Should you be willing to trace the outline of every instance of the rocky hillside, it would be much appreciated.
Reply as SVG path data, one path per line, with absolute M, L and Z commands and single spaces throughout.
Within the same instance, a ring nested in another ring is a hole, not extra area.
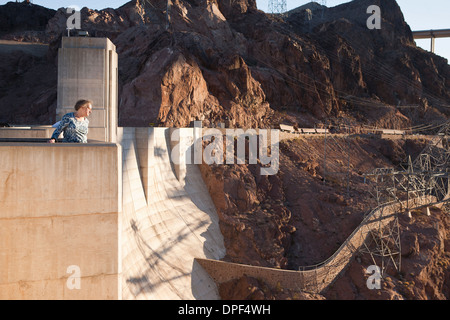
M 255 0 L 242 0 L 236 1 L 174 0 L 170 8 L 168 22 L 165 15 L 166 1 L 158 0 L 146 1 L 134 0 L 117 9 L 110 8 L 98 11 L 82 8 L 82 28 L 95 36 L 107 36 L 116 44 L 119 55 L 120 101 L 119 116 L 122 126 L 147 125 L 151 122 L 169 126 L 186 126 L 191 120 L 203 120 L 205 126 L 228 120 L 235 127 L 271 127 L 282 121 L 303 126 L 345 115 L 357 123 L 394 127 L 403 127 L 421 122 L 439 121 L 446 115 L 450 97 L 448 90 L 450 70 L 447 60 L 416 47 L 409 28 L 395 0 L 358 0 L 332 8 L 313 7 L 311 20 L 305 19 L 306 9 L 300 8 L 283 17 L 266 14 L 257 9 Z M 50 42 L 50 49 L 47 59 L 33 61 L 23 72 L 20 67 L 29 58 L 19 56 L 0 66 L 7 69 L 0 77 L 0 119 L 7 122 L 18 123 L 52 122 L 56 96 L 55 67 L 57 50 L 66 28 L 67 13 L 60 8 L 48 22 L 44 32 L 33 39 Z M 366 8 L 371 4 L 379 5 L 383 10 L 381 30 L 368 30 Z M 47 90 L 39 88 L 24 95 L 21 88 L 28 85 L 43 64 L 49 71 L 44 80 Z M 17 9 L 12 8 L 15 2 L 0 7 L 11 16 L 17 15 Z M 10 27 L 15 39 L 20 39 L 15 28 Z M 35 27 L 23 25 L 29 31 Z M 42 8 L 31 5 L 36 11 Z
M 54 17 L 56 11 L 51 9 L 25 2 L 25 1 L 17 3 L 11 1 L 4 5 L 0 6 L 0 35 L 5 35 L 12 36 L 16 32 L 21 34 L 32 31 L 37 32 L 44 31 L 49 20 Z
M 347 139 L 342 138 L 328 139 L 326 173 L 324 163 L 324 138 L 302 138 L 283 141 L 280 145 L 280 171 L 274 176 L 260 176 L 259 165 L 210 166 L 205 164 L 201 167 L 203 176 L 219 214 L 221 231 L 224 236 L 226 251 L 225 261 L 267 267 L 294 270 L 323 262 L 332 255 L 360 223 L 367 212 L 376 207 L 376 201 L 364 179 L 363 174 L 382 167 L 395 167 L 409 155 L 414 158 L 428 142 L 420 139 L 385 140 L 356 137 Z M 450 230 L 449 211 L 432 207 L 430 217 L 419 210 L 412 213 L 412 219 L 405 214 L 399 214 L 399 228 L 401 243 L 401 270 L 400 274 L 390 263 L 382 280 L 380 290 L 369 290 L 366 284 L 368 277 L 365 269 L 374 264 L 369 254 L 362 252 L 356 255 L 347 267 L 330 287 L 319 295 L 269 286 L 260 279 L 245 277 L 222 284 L 219 289 L 222 299 L 402 299 L 450 299 L 450 249 L 448 237 Z

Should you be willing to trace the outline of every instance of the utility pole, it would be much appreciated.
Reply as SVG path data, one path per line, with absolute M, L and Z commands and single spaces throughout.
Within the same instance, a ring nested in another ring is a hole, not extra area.
M 322 20 L 324 17 L 324 13 L 327 3 L 327 1 L 325 0 L 321 0 L 322 10 L 322 14 L 321 12 L 322 18 L 321 16 Z
M 279 14 L 285 13 L 287 11 L 287 7 L 286 0 L 269 0 L 268 10 L 270 13 Z

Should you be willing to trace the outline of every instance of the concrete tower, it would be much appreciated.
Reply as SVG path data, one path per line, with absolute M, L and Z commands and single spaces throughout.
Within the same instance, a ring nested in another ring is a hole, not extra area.
M 56 117 L 59 121 L 65 113 L 74 112 L 74 104 L 80 99 L 89 99 L 94 102 L 92 114 L 90 118 L 88 139 L 109 142 L 116 142 L 118 118 L 118 57 L 115 46 L 108 38 L 78 37 L 63 37 L 58 56 L 58 89 Z

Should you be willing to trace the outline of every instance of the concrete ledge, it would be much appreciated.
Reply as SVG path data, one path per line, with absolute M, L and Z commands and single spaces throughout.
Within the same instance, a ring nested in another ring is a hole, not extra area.
M 44 146 L 51 147 L 59 146 L 74 147 L 88 147 L 94 145 L 98 147 L 113 146 L 117 144 L 114 143 L 110 143 L 99 140 L 94 140 L 88 139 L 88 143 L 66 143 L 62 142 L 62 139 L 58 139 L 56 143 L 52 144 L 48 143 L 49 138 L 0 138 L 0 146 L 31 146 L 46 147 Z
M 36 127 L 8 127 L 0 128 L 0 139 L 7 138 L 43 138 L 50 137 L 55 129 L 50 126 L 46 128 L 44 127 L 34 128 Z
M 0 175 L 0 299 L 120 299 L 120 219 L 122 207 L 121 189 L 122 177 L 121 147 L 116 144 L 61 144 L 8 142 L 0 144 L 0 158 L 2 162 Z M 67 284 L 72 274 L 67 270 L 71 266 L 78 266 L 81 273 L 78 277 L 82 286 L 78 289 L 71 289 Z

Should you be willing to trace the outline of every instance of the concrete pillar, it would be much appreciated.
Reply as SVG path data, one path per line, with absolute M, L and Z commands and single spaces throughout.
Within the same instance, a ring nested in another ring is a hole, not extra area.
M 195 164 L 194 145 L 194 137 L 196 133 L 197 128 L 169 128 L 170 139 L 170 143 L 171 151 L 170 150 L 171 159 L 176 176 L 178 180 L 183 183 L 186 177 L 186 164 Z
M 58 75 L 57 120 L 61 119 L 64 114 L 74 111 L 74 104 L 81 99 L 91 99 L 94 103 L 93 110 L 90 119 L 88 139 L 109 142 L 117 142 L 118 108 L 118 57 L 115 46 L 108 38 L 81 37 L 63 37 L 61 47 L 58 54 Z

